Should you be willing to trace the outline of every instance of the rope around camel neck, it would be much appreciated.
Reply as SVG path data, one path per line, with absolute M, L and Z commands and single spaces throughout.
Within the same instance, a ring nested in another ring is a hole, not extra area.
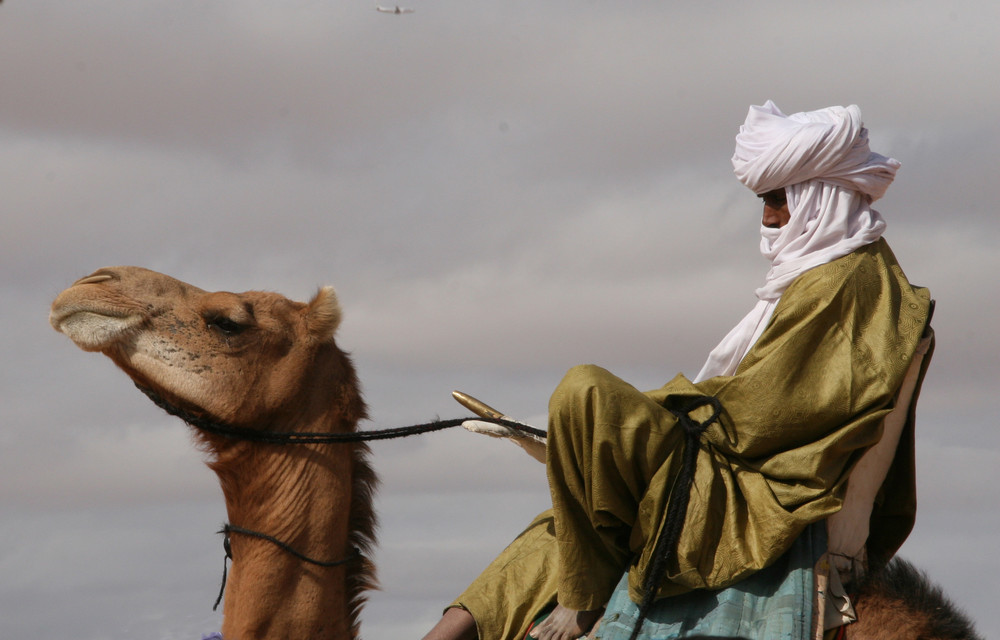
M 234 439 L 275 445 L 354 443 L 399 438 L 442 430 L 458 426 L 470 418 L 439 420 L 411 426 L 368 431 L 340 433 L 294 432 L 274 432 L 235 427 L 193 413 L 169 403 L 152 389 L 136 384 L 137 388 L 141 391 L 155 404 L 169 414 L 179 418 L 193 427 L 208 433 Z M 321 567 L 332 567 L 341 566 L 361 557 L 361 551 L 355 547 L 346 558 L 332 561 L 321 561 L 309 557 L 279 539 L 264 533 L 228 524 L 223 526 L 225 556 L 220 590 L 212 611 L 217 609 L 223 598 L 228 578 L 228 562 L 233 559 L 229 534 L 238 534 L 265 540 L 302 561 Z M 482 421 L 498 424 L 528 434 L 544 438 L 547 432 L 516 422 L 500 418 L 476 418 Z
M 225 534 L 223 543 L 225 552 L 223 574 L 218 596 L 213 606 L 213 611 L 216 611 L 223 598 L 228 576 L 228 561 L 233 560 L 231 541 L 231 534 L 242 535 L 267 541 L 289 554 L 304 562 L 321 567 L 328 568 L 345 565 L 361 557 L 361 551 L 355 546 L 346 557 L 337 560 L 329 561 L 316 560 L 302 553 L 283 541 L 264 533 L 226 523 L 218 533 Z

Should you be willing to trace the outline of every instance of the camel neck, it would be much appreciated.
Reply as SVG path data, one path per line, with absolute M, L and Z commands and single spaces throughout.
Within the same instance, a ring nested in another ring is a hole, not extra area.
M 330 567 L 311 564 L 281 546 L 285 545 L 310 558 L 326 562 L 346 558 L 352 553 L 348 539 L 348 518 L 351 496 L 352 445 L 275 446 L 245 443 L 214 464 L 224 490 L 230 525 L 243 530 L 258 532 L 283 544 L 252 535 L 231 534 L 232 564 L 225 597 L 223 636 L 243 640 L 280 637 L 342 640 L 349 637 L 346 582 L 351 563 Z

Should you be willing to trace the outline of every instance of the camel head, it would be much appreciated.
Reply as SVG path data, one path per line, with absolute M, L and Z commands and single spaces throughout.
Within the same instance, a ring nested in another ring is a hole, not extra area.
M 342 315 L 333 289 L 322 287 L 309 303 L 295 302 L 274 293 L 255 291 L 242 293 L 208 292 L 162 274 L 137 267 L 109 267 L 81 279 L 57 296 L 50 311 L 50 323 L 84 350 L 105 353 L 160 405 L 195 425 L 216 424 L 245 430 L 350 432 L 366 414 L 353 365 L 333 340 Z M 287 630 L 287 636 L 329 640 L 351 640 L 357 636 L 358 615 L 366 590 L 374 587 L 374 568 L 366 555 L 374 544 L 375 516 L 370 499 L 378 480 L 367 461 L 368 447 L 364 444 L 262 446 L 244 439 L 235 440 L 195 430 L 215 458 L 208 464 L 219 476 L 231 524 L 274 537 L 305 556 L 322 560 L 355 558 L 349 562 L 318 569 L 306 567 L 299 557 L 261 538 L 242 536 L 232 539 L 232 570 L 229 574 L 223 632 L 228 637 L 256 640 L 268 637 L 267 629 Z
M 55 299 L 49 316 L 52 326 L 72 339 L 81 349 L 105 353 L 141 387 L 152 391 L 169 403 L 196 414 L 207 415 L 225 424 L 252 428 L 276 420 L 301 422 L 325 410 L 331 396 L 344 396 L 322 385 L 347 377 L 353 381 L 353 370 L 333 341 L 342 315 L 333 288 L 323 287 L 309 303 L 295 302 L 275 293 L 253 291 L 242 293 L 208 292 L 165 275 L 138 267 L 105 267 L 76 282 Z M 363 415 L 360 399 L 355 399 L 355 420 Z

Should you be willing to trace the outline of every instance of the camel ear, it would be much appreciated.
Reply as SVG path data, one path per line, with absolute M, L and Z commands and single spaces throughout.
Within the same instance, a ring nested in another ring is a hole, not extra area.
M 307 306 L 307 324 L 310 335 L 315 339 L 324 342 L 332 340 L 335 332 L 341 321 L 342 315 L 340 305 L 333 287 L 325 286 L 320 289 Z

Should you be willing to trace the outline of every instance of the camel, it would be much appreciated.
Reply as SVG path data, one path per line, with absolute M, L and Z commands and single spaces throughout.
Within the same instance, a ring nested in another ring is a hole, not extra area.
M 52 304 L 49 323 L 84 350 L 104 353 L 156 402 L 196 424 L 203 420 L 250 432 L 351 433 L 367 414 L 352 362 L 333 340 L 342 315 L 334 289 L 324 286 L 309 303 L 294 302 L 276 293 L 253 291 L 238 294 L 203 290 L 154 271 L 135 267 L 102 268 L 61 292 Z M 364 592 L 376 586 L 374 567 L 368 556 L 373 545 L 376 520 L 371 501 L 377 482 L 365 443 L 280 445 L 234 438 L 196 428 L 194 437 L 209 455 L 208 466 L 217 473 L 228 512 L 226 546 L 232 558 L 226 590 L 222 636 L 238 640 L 275 639 L 349 640 L 357 637 Z

